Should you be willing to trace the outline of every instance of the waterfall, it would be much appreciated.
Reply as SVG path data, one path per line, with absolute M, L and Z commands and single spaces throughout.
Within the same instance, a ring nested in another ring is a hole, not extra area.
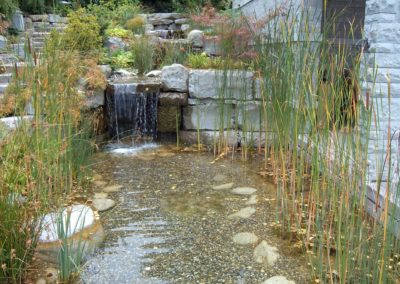
M 107 125 L 110 138 L 118 140 L 126 136 L 137 137 L 150 137 L 155 139 L 157 134 L 157 106 L 158 102 L 159 86 L 155 84 L 129 83 L 113 83 L 108 86 L 106 94 L 106 102 L 105 100 L 106 110 Z

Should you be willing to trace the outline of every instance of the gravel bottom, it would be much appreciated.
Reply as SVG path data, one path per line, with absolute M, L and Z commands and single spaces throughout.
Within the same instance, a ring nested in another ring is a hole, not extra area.
M 156 158 L 152 160 L 141 159 L 141 155 L 115 155 L 104 153 L 98 155 L 95 171 L 106 179 L 108 183 L 122 185 L 120 192 L 109 192 L 109 197 L 116 201 L 117 205 L 112 209 L 101 214 L 106 233 L 105 243 L 94 255 L 90 256 L 82 274 L 81 283 L 260 283 L 271 277 L 280 275 L 299 283 L 309 283 L 308 270 L 305 266 L 306 260 L 303 255 L 291 255 L 286 243 L 276 236 L 270 224 L 275 220 L 275 206 L 272 201 L 275 197 L 275 187 L 257 174 L 263 163 L 256 158 L 246 164 L 237 159 L 227 159 L 212 163 L 214 157 L 208 154 L 186 153 L 179 153 L 175 155 L 157 155 L 157 153 L 167 153 L 171 149 L 165 146 L 161 149 L 154 149 L 142 155 L 148 156 L 153 154 Z M 234 218 L 230 220 L 228 216 L 245 208 L 249 197 L 232 194 L 229 187 L 213 189 L 217 186 L 233 183 L 235 187 L 251 187 L 258 190 L 254 194 L 258 204 L 252 205 L 257 211 L 247 219 Z M 265 239 L 270 245 L 278 248 L 280 256 L 273 266 L 263 263 L 257 263 L 254 258 L 254 248 Z M 232 237 L 241 232 L 250 232 L 258 237 L 258 242 L 246 246 L 235 244 Z

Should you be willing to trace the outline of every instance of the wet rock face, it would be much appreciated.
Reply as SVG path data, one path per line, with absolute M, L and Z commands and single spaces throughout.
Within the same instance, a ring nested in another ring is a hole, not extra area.
M 133 80 L 113 82 L 108 85 L 106 93 L 106 115 L 109 134 L 112 138 L 120 138 L 128 136 L 147 136 L 155 138 L 157 130 L 157 114 L 158 96 L 160 88 L 160 82 L 153 80 L 143 80 L 133 79 Z
M 159 96 L 159 105 L 162 106 L 186 106 L 188 103 L 188 93 L 167 92 L 162 92 Z

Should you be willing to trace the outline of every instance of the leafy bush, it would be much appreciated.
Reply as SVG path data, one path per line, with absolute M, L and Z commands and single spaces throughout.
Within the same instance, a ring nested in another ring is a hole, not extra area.
M 114 69 L 123 68 L 128 68 L 133 67 L 135 61 L 135 57 L 133 53 L 134 52 L 126 51 L 118 51 L 111 55 L 111 64 Z
M 40 14 L 45 12 L 49 12 L 56 8 L 58 1 L 48 0 L 27 0 L 23 1 L 19 1 L 21 10 L 26 11 L 24 12 L 35 14 Z
M 145 21 L 142 16 L 135 16 L 135 17 L 127 21 L 126 25 L 127 29 L 131 31 L 136 34 L 142 34 L 144 33 L 144 29 Z
M 86 10 L 81 8 L 82 9 L 72 12 L 68 15 L 68 26 L 65 31 L 64 38 L 66 47 L 69 48 L 81 51 L 90 51 L 99 49 L 101 45 L 102 41 L 100 34 L 100 26 L 97 21 L 95 16 L 89 14 Z
M 192 68 L 197 69 L 205 69 L 210 68 L 212 60 L 204 53 L 200 53 L 202 54 L 190 54 L 187 59 L 185 64 Z
M 125 39 L 130 37 L 132 34 L 131 32 L 119 26 L 116 27 L 107 29 L 105 32 L 105 35 L 109 37 L 114 37 L 125 38 Z
M 131 49 L 135 59 L 134 63 L 134 67 L 138 69 L 139 74 L 144 74 L 144 73 L 152 70 L 154 63 L 153 65 L 154 55 L 154 47 L 149 38 L 148 37 L 142 36 L 134 41 L 131 46 Z
M 1 0 L 0 3 L 0 14 L 4 14 L 7 18 L 10 18 L 13 12 L 17 9 L 18 5 L 18 1 L 16 0 Z M 1 22 L 1 18 L 0 20 Z

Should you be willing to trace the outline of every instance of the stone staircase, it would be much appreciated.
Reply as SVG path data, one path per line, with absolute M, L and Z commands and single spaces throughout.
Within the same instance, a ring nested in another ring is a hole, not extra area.
M 0 49 L 0 98 L 3 96 L 6 89 L 11 81 L 16 68 L 23 68 L 25 64 L 25 60 L 28 50 L 34 52 L 37 58 L 39 58 L 44 48 L 46 39 L 48 38 L 52 30 L 63 32 L 67 26 L 66 18 L 51 14 L 49 15 L 35 15 L 24 17 L 24 31 L 14 38 L 12 42 L 7 42 L 5 48 Z M 28 48 L 28 43 L 31 46 Z

